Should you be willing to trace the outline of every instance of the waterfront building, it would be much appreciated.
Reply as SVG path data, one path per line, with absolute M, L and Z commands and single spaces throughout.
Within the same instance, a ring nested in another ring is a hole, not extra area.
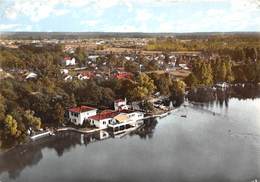
M 70 108 L 69 111 L 69 117 L 70 121 L 76 125 L 81 125 L 85 122 L 83 121 L 87 121 L 89 117 L 93 116 L 97 114 L 97 109 L 92 107 L 86 106 L 78 106 L 80 107 Z

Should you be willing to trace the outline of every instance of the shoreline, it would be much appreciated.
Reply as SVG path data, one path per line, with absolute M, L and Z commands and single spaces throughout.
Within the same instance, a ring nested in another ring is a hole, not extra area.
M 86 128 L 78 129 L 71 127 L 65 127 L 63 128 L 58 128 L 55 132 L 51 131 L 50 130 L 43 133 L 38 134 L 30 137 L 31 140 L 34 141 L 41 138 L 52 135 L 53 134 L 56 132 L 70 131 L 79 133 L 84 134 L 89 134 L 94 133 L 105 129 L 96 128 L 92 129 Z M 166 117 L 166 116 L 171 114 L 177 108 L 170 110 L 169 110 L 165 112 L 159 114 L 155 114 L 157 113 L 145 117 L 141 120 L 144 120 L 154 118 L 161 118 Z
M 46 137 L 51 136 L 56 132 L 67 132 L 65 131 L 71 132 L 75 132 L 83 134 L 92 134 L 99 131 L 104 130 L 104 129 L 97 128 L 86 130 L 86 128 L 79 129 L 78 129 L 71 127 L 65 127 L 63 128 L 58 128 L 55 132 L 51 131 L 50 130 L 33 136 L 29 136 L 29 141 L 28 141 L 24 143 L 15 145 L 10 148 L 6 149 L 7 150 L 0 151 L 0 155 L 1 155 L 10 151 L 11 150 L 12 150 L 18 146 L 25 145 L 31 142 L 34 142 L 38 140 Z M 146 117 L 143 119 L 141 120 L 145 120 L 153 118 L 158 118 L 160 119 L 165 117 L 169 115 L 174 111 L 178 109 L 176 108 L 169 110 L 165 112 L 158 114 L 156 114 L 156 113 Z M 83 130 L 85 129 L 85 131 Z

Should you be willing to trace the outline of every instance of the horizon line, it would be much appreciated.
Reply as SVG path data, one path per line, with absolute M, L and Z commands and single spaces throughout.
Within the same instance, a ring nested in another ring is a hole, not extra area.
M 0 31 L 0 33 L 118 33 L 123 34 L 132 33 L 153 34 L 186 34 L 203 33 L 260 33 L 260 31 L 203 31 L 185 32 L 137 32 L 125 32 L 103 31 Z

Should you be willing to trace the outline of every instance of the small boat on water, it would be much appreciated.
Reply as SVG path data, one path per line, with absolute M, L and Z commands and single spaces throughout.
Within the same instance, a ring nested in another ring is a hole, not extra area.
M 181 115 L 181 117 L 186 118 L 187 118 L 187 115 Z

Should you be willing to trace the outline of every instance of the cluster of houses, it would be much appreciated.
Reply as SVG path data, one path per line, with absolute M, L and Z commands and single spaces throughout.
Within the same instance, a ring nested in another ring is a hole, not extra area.
M 167 54 L 156 52 L 157 53 L 149 52 L 150 53 L 144 52 L 145 53 L 139 52 L 120 52 L 122 53 L 118 53 L 114 54 L 115 58 L 124 61 L 135 62 L 141 65 L 139 65 L 141 70 L 142 63 L 140 63 L 140 60 L 143 59 L 149 62 L 156 64 L 159 68 L 164 69 L 179 68 L 187 70 L 191 68 L 191 63 L 197 60 L 201 57 L 200 53 L 173 53 Z M 107 70 L 109 62 L 108 63 L 110 55 L 111 57 L 111 52 L 92 52 L 94 53 L 89 52 L 89 54 L 85 59 L 85 60 L 82 64 L 88 68 L 94 70 L 103 70 L 101 71 Z M 65 57 L 63 60 L 63 65 L 66 66 L 73 66 L 77 65 L 77 60 L 74 59 L 76 58 Z
M 117 131 L 129 128 L 136 126 L 137 122 L 142 120 L 144 117 L 144 113 L 139 111 L 133 110 L 131 110 L 129 105 L 127 105 L 127 103 L 126 99 L 123 100 L 121 99 L 114 101 L 114 110 L 105 110 L 101 112 L 98 113 L 98 109 L 92 107 L 86 106 L 82 106 L 71 108 L 67 111 L 69 111 L 69 121 L 74 124 L 80 126 L 84 124 L 88 124 L 90 126 L 95 127 L 99 129 L 105 129 L 109 128 L 116 132 Z

